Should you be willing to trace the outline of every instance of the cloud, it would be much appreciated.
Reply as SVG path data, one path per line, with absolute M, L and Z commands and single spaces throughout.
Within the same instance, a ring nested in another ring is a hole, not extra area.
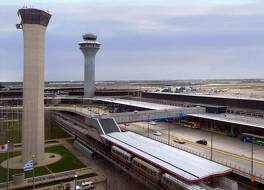
M 63 1 L 38 1 L 35 6 L 51 10 L 52 17 L 46 33 L 46 63 L 45 70 L 46 80 L 83 80 L 83 57 L 77 43 L 82 40 L 82 33 L 91 32 L 98 35 L 98 39 L 103 45 L 96 58 L 96 80 L 106 80 L 157 79 L 184 79 L 207 78 L 255 78 L 263 76 L 262 72 L 264 68 L 262 63 L 264 52 L 264 27 L 264 16 L 263 11 L 264 5 L 262 1 L 247 0 L 243 1 L 229 0 L 197 0 L 183 1 L 176 0 L 130 1 L 126 0 L 110 1 L 103 0 L 97 1 L 85 1 L 79 0 L 72 4 L 69 0 Z M 0 33 L 0 81 L 7 80 L 22 80 L 23 45 L 22 32 L 15 29 L 15 24 L 19 22 L 16 11 L 22 5 L 22 1 L 14 1 L 2 5 L 0 14 L 1 18 L 6 18 L 0 21 L 1 26 Z

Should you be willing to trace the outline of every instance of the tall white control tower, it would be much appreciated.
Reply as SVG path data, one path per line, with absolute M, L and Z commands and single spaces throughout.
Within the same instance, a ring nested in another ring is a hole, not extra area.
M 16 25 L 18 29 L 22 29 L 23 33 L 24 45 L 24 67 L 23 90 L 23 117 L 22 140 L 22 161 L 26 162 L 34 157 L 35 162 L 43 161 L 44 157 L 44 60 L 45 40 L 45 36 L 46 28 L 49 22 L 51 15 L 44 11 L 38 9 L 30 8 L 22 8 L 24 9 L 19 9 L 18 14 L 21 18 L 21 23 Z
M 95 56 L 97 52 L 100 48 L 100 43 L 95 40 L 97 40 L 97 36 L 93 34 L 86 34 L 82 36 L 84 41 L 83 41 L 79 43 L 81 51 L 83 52 L 85 60 L 84 71 L 84 97 L 85 97 L 89 98 L 94 97 L 95 91 Z

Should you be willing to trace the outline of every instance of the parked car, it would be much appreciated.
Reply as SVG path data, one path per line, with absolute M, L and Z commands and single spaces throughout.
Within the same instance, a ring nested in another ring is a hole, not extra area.
M 82 182 L 81 185 L 77 185 L 75 189 L 78 190 L 90 190 L 94 189 L 94 185 L 92 181 L 85 181 L 87 182 Z
M 94 185 L 92 181 L 85 181 L 87 182 L 82 182 L 82 188 L 83 190 L 87 190 L 94 189 Z
M 160 136 L 162 135 L 162 133 L 158 131 L 157 130 L 154 134 L 153 132 L 153 135 Z
M 186 142 L 182 139 L 180 139 L 176 137 L 176 138 L 172 140 L 175 142 L 181 144 L 185 144 Z
M 196 143 L 204 145 L 207 145 L 207 140 L 203 139 L 196 141 Z
M 157 122 L 153 121 L 150 121 L 149 124 L 152 125 L 157 125 Z

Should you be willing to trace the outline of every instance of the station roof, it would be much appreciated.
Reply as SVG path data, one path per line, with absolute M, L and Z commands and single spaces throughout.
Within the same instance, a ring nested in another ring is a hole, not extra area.
M 259 117 L 247 116 L 236 114 L 230 114 L 224 113 L 220 114 L 206 113 L 203 113 L 199 114 L 187 114 L 187 116 L 190 116 L 205 119 L 212 120 L 229 123 L 240 125 L 264 129 L 264 119 L 263 117 Z
M 208 178 L 215 176 L 219 176 L 224 175 L 233 171 L 229 168 L 219 164 L 200 157 L 175 148 L 151 139 L 145 137 L 132 132 L 114 132 L 106 135 L 102 135 L 103 138 L 131 153 L 161 168 L 167 172 L 171 174 L 188 182 L 192 183 Z
M 104 98 L 93 98 L 94 100 L 98 100 L 110 103 L 122 104 L 123 105 L 132 106 L 142 108 L 154 110 L 161 110 L 174 109 L 179 108 L 179 107 L 168 105 L 166 105 L 154 103 L 139 101 L 131 100 L 116 98 L 112 98 L 106 97 Z

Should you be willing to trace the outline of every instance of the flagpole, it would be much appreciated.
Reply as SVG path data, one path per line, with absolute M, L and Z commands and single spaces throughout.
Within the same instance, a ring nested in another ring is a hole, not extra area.
M 7 144 L 7 190 L 9 189 L 9 143 L 10 143 L 8 139 Z
M 10 128 L 9 124 L 9 120 L 7 120 L 7 130 L 6 128 L 7 136 L 7 190 L 9 189 L 9 126 Z

